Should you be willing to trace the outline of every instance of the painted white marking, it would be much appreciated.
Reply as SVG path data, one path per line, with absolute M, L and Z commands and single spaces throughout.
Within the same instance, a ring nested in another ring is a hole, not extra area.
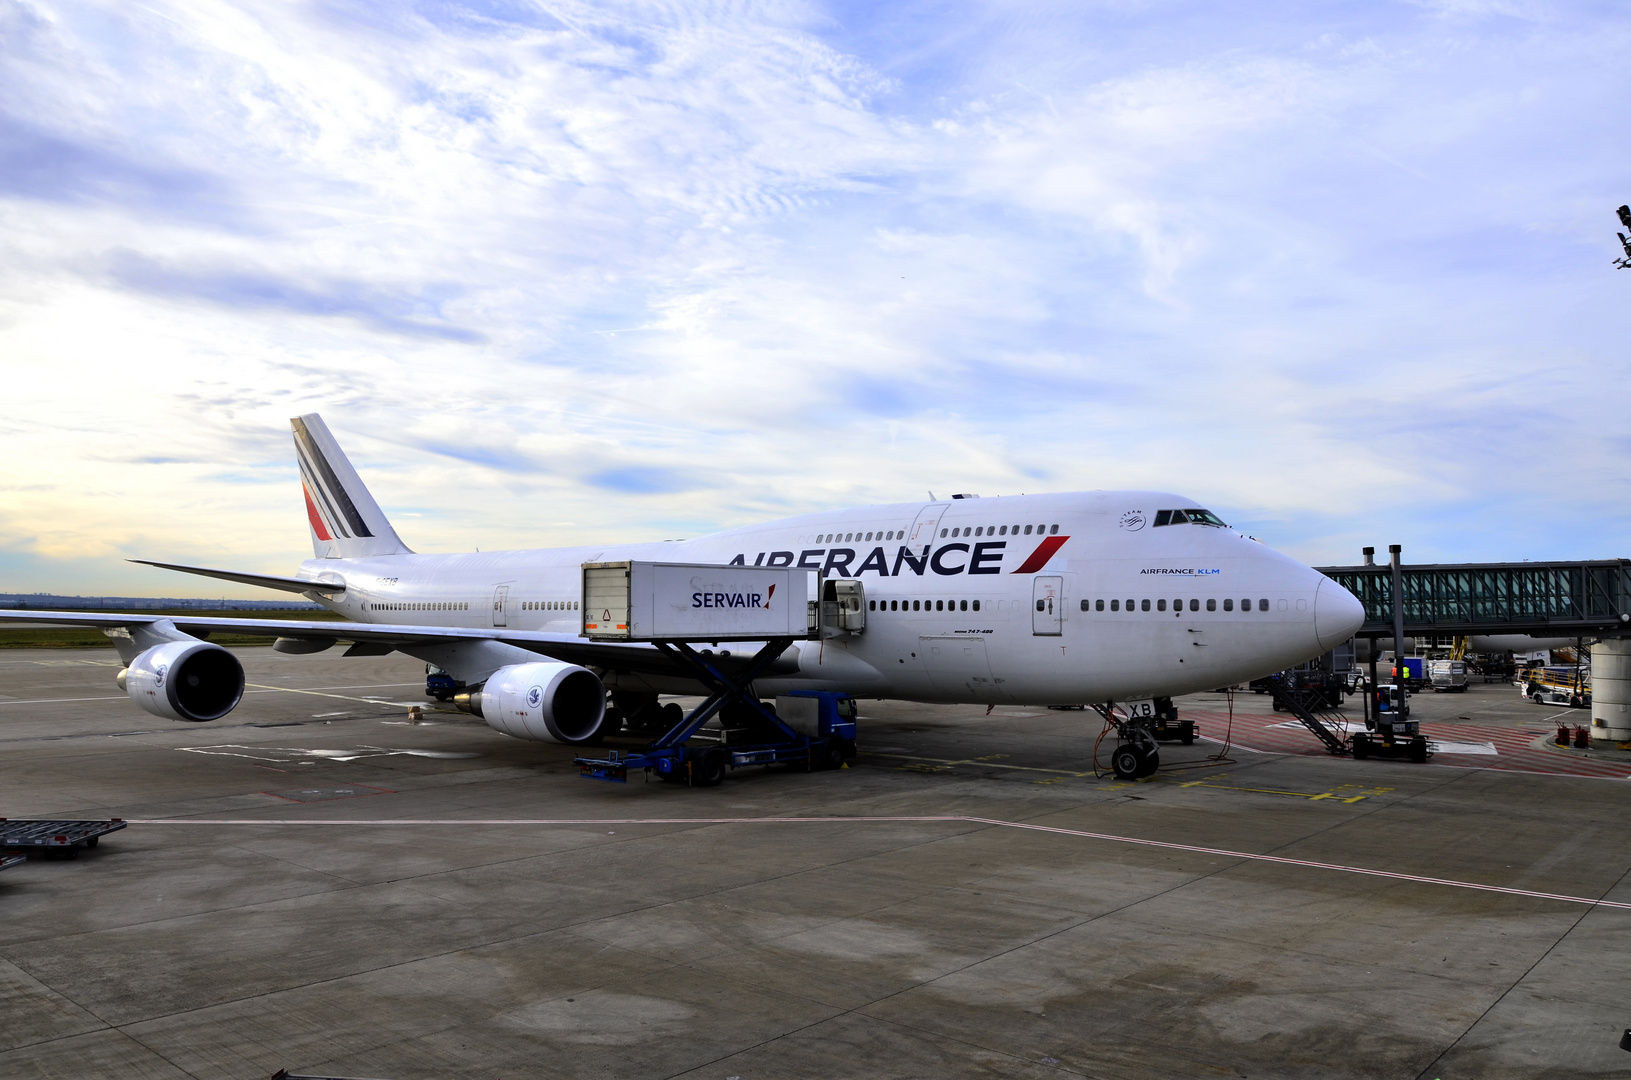
M 533 826 L 600 827 L 608 824 L 633 825 L 796 824 L 874 824 L 925 823 L 974 824 L 1244 860 L 1345 873 L 1386 879 L 1631 911 L 1631 903 L 1559 894 L 1271 855 L 1245 852 L 996 819 L 960 815 L 922 816 L 703 818 L 549 819 L 187 819 L 126 819 L 128 824 L 153 825 L 282 826 L 462 826 Z
M 1498 756 L 1498 751 L 1493 743 L 1448 741 L 1428 736 L 1433 750 L 1440 753 L 1471 755 Z M 1347 734 L 1363 733 L 1368 731 L 1363 722 L 1355 721 L 1344 721 L 1341 726 Z M 1270 726 L 1275 729 L 1290 729 L 1305 730 L 1300 722 L 1294 721 Z

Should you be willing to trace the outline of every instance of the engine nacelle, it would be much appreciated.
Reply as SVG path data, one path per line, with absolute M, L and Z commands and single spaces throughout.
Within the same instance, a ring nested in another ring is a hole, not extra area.
M 550 660 L 502 667 L 491 675 L 480 691 L 458 695 L 454 700 L 460 708 L 482 717 L 493 729 L 517 738 L 577 745 L 592 742 L 601 735 L 606 716 L 604 685 L 594 673 L 580 666 Z
M 166 642 L 145 651 L 117 675 L 118 684 L 138 706 L 151 714 L 174 720 L 196 722 L 212 721 L 226 715 L 240 702 L 246 685 L 243 670 L 235 655 L 223 648 L 203 640 Z

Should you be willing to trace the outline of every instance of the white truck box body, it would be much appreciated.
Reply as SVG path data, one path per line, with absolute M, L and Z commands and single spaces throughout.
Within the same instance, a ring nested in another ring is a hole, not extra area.
M 805 638 L 808 634 L 808 598 L 812 572 L 803 569 L 630 561 L 583 564 L 583 635 L 592 639 L 634 641 L 668 639 L 694 642 L 757 641 L 779 637 Z

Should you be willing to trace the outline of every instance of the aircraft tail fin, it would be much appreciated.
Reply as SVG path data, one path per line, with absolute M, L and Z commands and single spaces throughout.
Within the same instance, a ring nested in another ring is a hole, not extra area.
M 292 418 L 291 425 L 314 550 L 318 558 L 352 558 L 409 552 L 337 443 L 319 414 L 314 413 Z

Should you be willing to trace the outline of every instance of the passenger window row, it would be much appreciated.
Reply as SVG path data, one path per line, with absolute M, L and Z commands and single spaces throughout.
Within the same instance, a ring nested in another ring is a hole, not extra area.
M 578 601 L 529 601 L 522 604 L 522 610 L 578 610 Z
M 813 543 L 858 542 L 864 542 L 892 540 L 905 537 L 905 530 L 890 530 L 888 531 L 879 531 L 821 534 L 815 535 Z
M 941 538 L 961 536 L 982 536 L 1033 535 L 1058 535 L 1059 525 L 1016 525 L 942 528 L 939 534 Z M 877 531 L 819 534 L 813 539 L 815 543 L 870 542 L 904 539 L 906 530 Z
M 1079 603 L 1082 612 L 1094 611 L 1101 612 L 1106 611 L 1106 599 L 1090 600 L 1084 599 Z M 1125 610 L 1131 612 L 1136 609 L 1147 612 L 1152 610 L 1152 599 L 1139 601 L 1127 598 Z M 1241 612 L 1250 612 L 1253 608 L 1253 602 L 1249 597 L 1239 600 Z M 1222 611 L 1231 612 L 1236 608 L 1234 598 L 1223 598 Z M 1191 597 L 1187 602 L 1189 611 L 1198 612 L 1201 608 L 1201 600 Z M 1266 612 L 1270 610 L 1270 600 L 1261 597 L 1257 602 L 1257 611 Z M 1154 600 L 1154 611 L 1167 611 L 1168 601 L 1164 598 Z M 1108 610 L 1112 612 L 1121 611 L 1123 601 L 1110 598 Z M 1205 611 L 1218 611 L 1218 599 L 1210 598 L 1205 601 Z M 1176 612 L 1184 609 L 1185 599 L 1173 599 L 1172 610 Z
M 869 600 L 869 611 L 981 611 L 981 601 L 977 599 L 971 601 L 965 600 L 910 600 Z
M 1016 524 L 1012 526 L 983 526 L 940 529 L 940 538 L 974 535 L 976 537 L 984 535 L 994 536 L 1005 535 L 1021 535 L 1022 526 Z M 1023 535 L 1032 535 L 1034 530 L 1036 535 L 1058 535 L 1059 524 L 1052 525 L 1023 525 Z
M 407 602 L 383 603 L 374 602 L 365 605 L 365 609 L 373 611 L 461 611 L 470 609 L 468 602 Z

